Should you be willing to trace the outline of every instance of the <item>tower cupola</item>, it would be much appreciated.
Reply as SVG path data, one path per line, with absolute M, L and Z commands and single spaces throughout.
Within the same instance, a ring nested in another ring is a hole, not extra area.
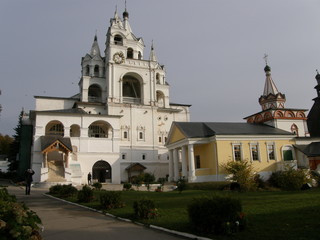
M 278 91 L 278 90 L 271 76 L 271 68 L 267 63 L 264 69 L 266 76 L 265 84 L 263 94 L 259 99 L 259 102 L 262 108 L 262 110 L 282 108 L 284 108 L 284 104 L 286 100 L 285 95 Z

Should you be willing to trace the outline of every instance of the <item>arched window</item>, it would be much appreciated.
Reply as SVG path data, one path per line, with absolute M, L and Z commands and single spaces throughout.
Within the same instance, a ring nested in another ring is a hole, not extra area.
M 94 70 L 94 75 L 95 77 L 99 77 L 99 66 L 97 65 L 95 65 Z
M 123 45 L 123 39 L 121 35 L 115 35 L 114 40 L 114 44 L 117 45 Z
M 89 126 L 88 135 L 89 137 L 98 138 L 108 138 L 108 132 L 111 127 L 110 125 L 105 122 L 101 121 L 97 121 L 93 123 Z
M 50 122 L 46 125 L 46 129 L 45 134 L 47 136 L 64 136 L 64 127 L 62 123 L 58 121 L 52 121 Z
M 165 107 L 165 99 L 164 95 L 161 91 L 157 91 L 156 94 L 157 101 L 158 105 L 158 107 Z
M 132 76 L 124 76 L 123 80 L 123 84 L 122 88 L 123 92 L 123 100 L 124 102 L 137 103 L 141 103 L 141 88 L 140 81 L 134 77 Z
M 297 135 L 298 137 L 299 135 L 299 130 L 296 124 L 292 124 L 291 128 L 291 132 Z
M 142 59 L 142 55 L 140 51 L 138 53 L 138 59 L 141 60 Z
M 101 90 L 100 86 L 99 86 L 95 84 L 89 87 L 88 96 L 88 101 L 91 102 L 101 102 Z
M 283 160 L 285 161 L 289 161 L 294 160 L 294 158 L 293 147 L 291 146 L 285 146 L 282 148 Z
M 90 66 L 88 65 L 86 65 L 85 70 L 85 75 L 88 76 L 90 75 Z
M 127 58 L 129 59 L 133 59 L 133 49 L 132 48 L 128 48 L 127 51 Z
M 159 84 L 160 84 L 160 74 L 158 73 L 156 73 L 156 83 Z
M 79 125 L 75 125 L 75 124 L 71 126 L 70 129 L 70 137 L 80 137 L 80 127 Z

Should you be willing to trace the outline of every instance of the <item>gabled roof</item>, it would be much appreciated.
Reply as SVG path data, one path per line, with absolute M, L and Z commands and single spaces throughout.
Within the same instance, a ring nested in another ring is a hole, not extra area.
M 59 143 L 63 145 L 64 148 L 70 150 L 68 151 L 72 152 L 72 146 L 71 141 L 69 137 L 55 136 L 41 136 L 40 141 L 41 139 L 41 151 L 43 151 L 47 148 L 54 143 L 58 141 Z
M 177 126 L 184 135 L 189 138 L 207 137 L 219 135 L 284 135 L 288 136 L 293 135 L 292 133 L 263 124 L 240 123 L 228 122 L 174 122 L 173 124 Z

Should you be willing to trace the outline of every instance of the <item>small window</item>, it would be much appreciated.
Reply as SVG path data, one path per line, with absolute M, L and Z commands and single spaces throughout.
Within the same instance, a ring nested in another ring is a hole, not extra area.
M 201 168 L 201 164 L 199 163 L 201 163 L 200 159 L 200 155 L 196 155 L 195 158 L 195 167 L 198 168 L 196 169 Z
M 94 70 L 94 75 L 95 77 L 99 77 L 99 66 L 97 65 L 95 65 Z
M 251 151 L 251 156 L 253 161 L 259 161 L 259 155 L 258 144 L 252 144 L 250 145 Z
M 125 160 L 126 158 L 126 154 L 124 152 L 121 157 L 122 160 Z
M 159 137 L 158 140 L 159 138 L 159 143 L 163 142 L 162 141 L 162 137 L 160 135 Z
M 129 132 L 125 131 L 123 133 L 123 138 L 126 139 L 128 138 L 128 133 Z
M 132 48 L 128 48 L 127 51 L 127 58 L 129 59 L 133 59 L 133 49 Z
M 236 161 L 240 161 L 242 160 L 241 153 L 241 145 L 239 144 L 234 144 L 233 146 L 233 150 L 234 160 Z
M 275 148 L 274 144 L 268 144 L 267 147 L 268 155 L 268 159 L 271 160 L 276 160 L 275 155 Z
M 143 140 L 144 139 L 143 132 L 139 132 L 139 140 Z
M 165 142 L 167 142 L 167 137 L 165 137 Z
M 140 51 L 139 51 L 138 55 L 138 59 L 141 60 L 142 59 L 142 55 Z
M 146 158 L 146 154 L 142 154 L 142 160 L 145 160 Z

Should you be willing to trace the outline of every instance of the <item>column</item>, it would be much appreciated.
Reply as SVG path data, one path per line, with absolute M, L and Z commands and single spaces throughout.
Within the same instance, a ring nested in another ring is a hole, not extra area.
M 173 181 L 174 177 L 174 172 L 173 168 L 174 170 L 173 161 L 173 150 L 169 150 L 169 177 L 168 181 L 170 182 Z
M 47 168 L 47 164 L 48 166 L 47 161 L 48 154 L 49 153 L 45 152 L 43 158 L 44 156 L 43 167 L 43 168 Z
M 69 154 L 68 151 L 65 155 L 64 153 L 65 163 L 65 168 L 69 168 Z
M 189 171 L 188 182 L 193 182 L 196 178 L 195 174 L 195 170 L 194 153 L 194 148 L 193 144 L 189 144 L 191 145 L 188 145 L 188 151 L 189 167 Z
M 182 164 L 182 177 L 185 177 L 187 180 L 188 175 L 187 177 L 187 159 L 186 155 L 187 156 L 186 154 L 187 150 L 187 146 L 183 146 L 182 149 L 182 160 L 181 158 Z
M 173 157 L 174 173 L 174 181 L 178 181 L 179 177 L 179 157 L 178 155 L 179 153 L 177 149 L 174 149 L 173 152 Z

